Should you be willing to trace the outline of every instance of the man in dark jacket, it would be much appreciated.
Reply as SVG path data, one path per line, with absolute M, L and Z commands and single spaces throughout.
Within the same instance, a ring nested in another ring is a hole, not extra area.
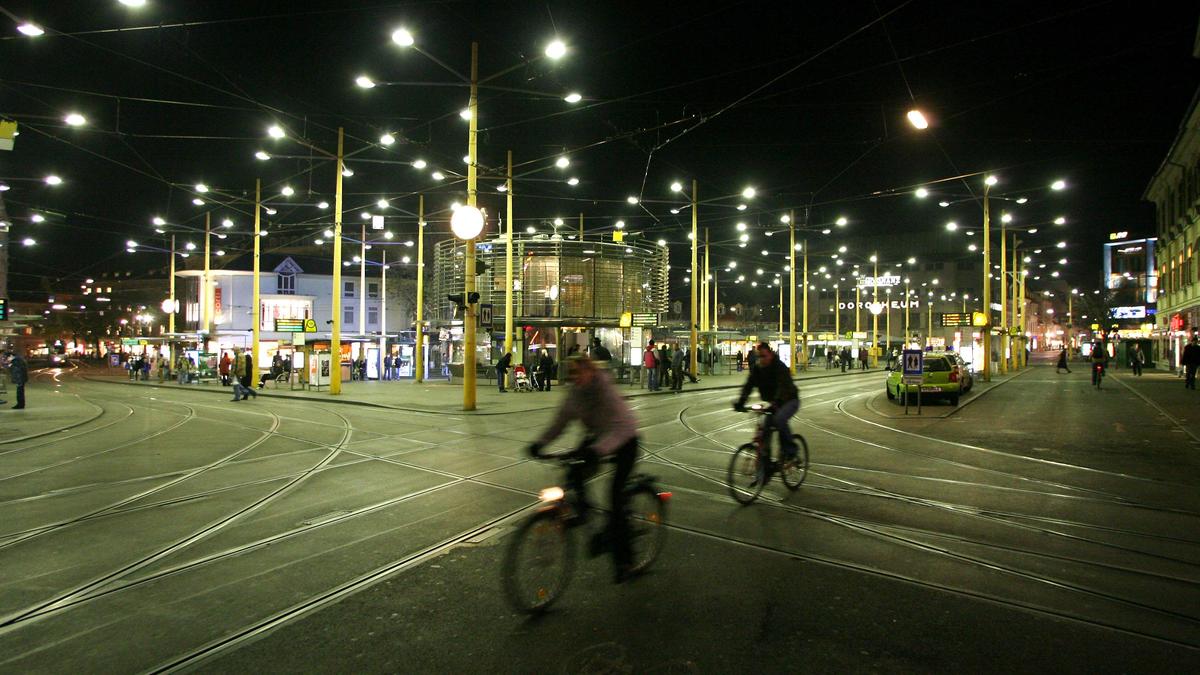
M 590 359 L 598 365 L 605 367 L 610 367 L 612 357 L 611 353 L 607 348 L 603 346 L 599 338 L 592 338 L 592 342 L 590 350 Z
M 758 358 L 734 406 L 734 410 L 745 411 L 744 404 L 753 389 L 757 389 L 762 400 L 770 404 L 773 409 L 773 415 L 768 418 L 779 433 L 779 438 L 785 461 L 795 457 L 797 453 L 797 446 L 787 422 L 799 409 L 798 391 L 791 376 L 789 368 L 782 363 L 768 344 L 764 342 L 758 345 Z
M 26 362 L 22 356 L 11 351 L 6 353 L 9 359 L 10 378 L 16 388 L 16 403 L 12 409 L 25 409 L 25 386 L 28 380 L 28 370 Z
M 506 392 L 506 374 L 510 367 L 512 356 L 511 352 L 506 352 L 498 361 L 496 365 L 496 374 L 498 385 L 498 389 L 500 393 Z
M 1184 348 L 1181 355 L 1181 364 L 1184 366 L 1186 375 L 1185 388 L 1195 390 L 1196 388 L 1196 377 L 1197 367 L 1200 366 L 1200 345 L 1196 336 L 1193 336 L 1188 344 Z

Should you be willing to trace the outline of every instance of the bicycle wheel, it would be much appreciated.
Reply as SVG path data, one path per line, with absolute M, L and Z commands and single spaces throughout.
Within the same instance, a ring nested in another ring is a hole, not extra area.
M 517 530 L 506 552 L 503 567 L 503 584 L 509 602 L 519 611 L 530 613 L 545 611 L 564 591 L 570 578 L 574 560 L 574 552 L 566 526 L 555 509 L 536 513 Z
M 752 443 L 746 443 L 739 447 L 732 455 L 727 473 L 727 483 L 731 496 L 740 503 L 748 504 L 756 500 L 762 491 L 767 478 L 766 472 L 759 460 L 756 445 Z
M 780 473 L 783 483 L 791 490 L 797 490 L 806 478 L 809 465 L 809 455 L 806 440 L 800 434 L 794 434 L 793 438 L 797 445 L 797 455 L 795 459 L 783 463 Z
M 648 485 L 637 485 L 629 491 L 627 504 L 630 540 L 632 550 L 631 571 L 635 573 L 642 573 L 654 562 L 662 548 L 667 532 L 666 524 L 667 506 L 659 497 L 656 489 Z

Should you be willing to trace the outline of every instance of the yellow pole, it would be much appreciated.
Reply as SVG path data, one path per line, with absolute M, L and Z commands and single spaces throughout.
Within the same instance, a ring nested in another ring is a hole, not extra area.
M 254 220 L 253 284 L 252 303 L 253 308 L 252 315 L 252 350 L 253 360 L 256 366 L 260 366 L 260 323 L 262 314 L 261 307 L 260 287 L 261 225 L 260 215 L 261 207 L 261 179 L 256 179 L 256 190 Z
M 366 225 L 364 221 L 361 227 L 360 252 L 360 280 L 358 292 L 359 304 L 358 302 L 359 326 L 359 332 L 360 336 L 366 336 L 366 309 L 368 298 L 366 290 L 366 277 L 365 273 L 366 263 Z M 360 356 L 365 360 L 365 350 Z M 359 343 L 359 346 L 365 348 L 365 343 Z
M 991 297 L 990 228 L 989 199 L 990 186 L 985 179 L 985 185 L 983 195 L 983 274 L 982 309 L 985 319 L 985 325 L 981 327 L 982 333 L 983 365 L 982 373 L 984 381 L 991 381 L 991 316 L 990 301 Z
M 713 282 L 713 320 L 712 329 L 715 333 L 719 328 L 718 296 L 718 279 L 714 275 Z
M 802 303 L 802 330 L 801 345 L 802 356 L 801 360 L 807 368 L 809 360 L 808 337 L 809 331 L 808 308 L 809 285 L 808 256 L 807 238 L 802 241 L 803 265 L 803 277 L 802 282 L 803 286 Z
M 514 323 L 513 310 L 513 229 L 514 225 L 512 153 L 510 149 L 507 153 L 506 199 L 507 205 L 505 238 L 506 242 L 506 282 L 505 305 L 505 338 L 504 349 L 506 353 L 511 353 L 513 346 Z
M 423 280 L 424 274 L 423 263 L 424 245 L 423 247 L 424 216 L 423 195 L 419 195 L 418 214 L 418 250 L 416 272 L 416 290 L 414 364 L 415 364 L 414 377 L 415 382 L 420 383 L 425 380 L 425 360 L 423 350 L 424 335 L 423 328 Z
M 477 92 L 478 82 L 478 44 L 473 42 L 471 46 L 471 71 L 469 109 L 470 114 L 469 127 L 469 136 L 467 190 L 467 205 L 474 207 L 477 202 L 477 134 L 478 100 Z M 476 304 L 467 301 L 464 316 L 464 331 L 463 410 L 470 411 L 476 409 Z M 464 270 L 464 293 L 467 300 L 475 290 L 475 238 L 465 241 Z
M 203 305 L 204 309 L 203 313 L 204 319 L 203 323 L 206 336 L 204 351 L 207 351 L 207 342 L 211 340 L 214 322 L 212 314 L 215 308 L 213 300 L 213 293 L 211 277 L 210 247 L 211 229 L 210 225 L 211 217 L 211 212 L 206 212 L 205 227 L 205 252 L 203 282 Z
M 697 368 L 698 352 L 698 279 L 699 272 L 698 263 L 698 246 L 697 181 L 693 180 L 691 198 L 692 196 L 691 213 L 692 217 L 691 258 L 690 310 L 689 319 L 690 328 L 689 359 L 689 372 L 694 375 L 698 372 Z
M 926 346 L 932 346 L 933 328 L 933 324 L 932 320 L 934 303 L 934 297 L 931 293 L 928 297 L 928 304 L 927 335 Z
M 891 289 L 888 287 L 886 294 L 887 296 L 885 300 L 886 308 L 885 337 L 885 342 L 889 348 L 890 352 L 890 342 L 891 334 L 890 330 L 891 298 Z
M 878 335 L 878 298 L 878 255 L 876 252 L 873 272 L 874 276 L 873 283 L 872 304 L 872 344 L 870 352 L 872 367 L 878 367 L 878 351 L 879 346 Z
M 344 129 L 339 126 L 337 157 L 336 163 L 333 256 L 332 305 L 331 352 L 332 370 L 329 389 L 331 395 L 339 395 L 341 391 L 341 331 L 342 313 L 341 300 L 342 292 L 341 283 L 342 197 L 342 180 L 344 144 Z
M 1009 336 L 1007 328 L 1007 245 L 1007 230 L 1002 218 L 1001 239 L 1001 272 L 1000 276 L 1001 288 L 1000 298 L 1001 304 L 1000 316 L 1001 320 L 1001 358 L 999 364 L 999 374 L 1007 374 L 1008 366 Z
M 911 300 L 910 277 L 905 277 L 905 284 L 904 319 L 904 333 L 903 348 L 907 348 L 909 343 L 910 329 L 910 310 Z
M 855 331 L 856 333 L 861 331 L 860 321 L 861 301 L 861 287 L 858 282 L 857 277 L 855 280 Z
M 796 298 L 796 275 L 794 217 L 789 214 L 789 271 L 790 283 L 789 306 L 789 338 L 791 353 L 789 360 L 791 374 L 796 375 L 796 332 L 795 328 Z
M 835 285 L 835 338 L 840 340 L 840 286 Z
M 716 311 L 715 300 L 715 280 L 710 278 L 709 255 L 709 233 L 706 227 L 705 234 L 704 265 L 705 299 L 706 310 L 705 313 L 705 331 L 715 330 L 715 315 Z M 707 287 L 711 282 L 713 286 L 713 293 L 711 296 L 707 291 Z M 710 315 L 712 319 L 710 322 Z
M 175 241 L 176 237 L 172 233 L 171 240 L 170 261 L 169 298 L 171 310 L 169 314 L 169 332 L 173 334 L 175 330 L 176 301 L 175 294 L 175 274 L 176 264 Z M 172 354 L 173 359 L 176 354 Z
M 1026 330 L 1026 288 L 1027 270 L 1023 268 L 1020 283 L 1021 281 L 1020 296 L 1020 328 L 1023 339 L 1023 341 L 1027 341 Z M 1022 354 L 1022 360 L 1024 366 L 1027 356 L 1023 345 Z
M 784 323 L 783 300 L 783 287 L 781 283 L 779 286 L 779 327 L 778 331 L 781 340 L 783 335 Z

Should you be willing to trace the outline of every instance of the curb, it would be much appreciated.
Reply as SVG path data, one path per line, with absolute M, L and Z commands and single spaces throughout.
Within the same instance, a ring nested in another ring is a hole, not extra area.
M 461 415 L 484 416 L 543 411 L 557 409 L 555 405 L 491 412 L 452 410 L 435 410 L 378 403 L 347 398 L 331 397 L 323 399 L 270 393 L 264 390 L 255 390 L 259 395 L 269 398 L 293 401 L 311 401 L 317 403 L 332 403 L 374 408 L 378 409 L 436 415 Z M 187 388 L 174 384 L 101 379 L 86 375 L 79 375 L 83 379 L 94 383 L 140 387 L 151 386 L 228 396 L 230 391 L 223 388 L 211 388 L 201 387 Z M 878 369 L 860 370 L 849 373 L 841 373 L 800 377 L 792 378 L 797 382 L 870 374 L 877 374 L 885 371 Z M 692 388 L 683 390 L 679 393 L 691 393 L 740 389 L 744 384 L 733 384 Z M 623 398 L 629 399 L 657 395 L 669 395 L 676 392 L 668 390 L 654 392 L 640 391 L 623 394 Z

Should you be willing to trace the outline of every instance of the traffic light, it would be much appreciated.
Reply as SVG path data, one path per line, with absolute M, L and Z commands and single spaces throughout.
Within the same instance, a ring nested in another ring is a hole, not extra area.
M 460 311 L 464 309 L 467 303 L 474 304 L 479 302 L 480 296 L 478 292 L 472 292 L 466 295 L 466 302 L 464 302 L 464 293 L 448 294 L 448 300 L 455 305 L 455 310 L 454 317 L 457 318 Z

